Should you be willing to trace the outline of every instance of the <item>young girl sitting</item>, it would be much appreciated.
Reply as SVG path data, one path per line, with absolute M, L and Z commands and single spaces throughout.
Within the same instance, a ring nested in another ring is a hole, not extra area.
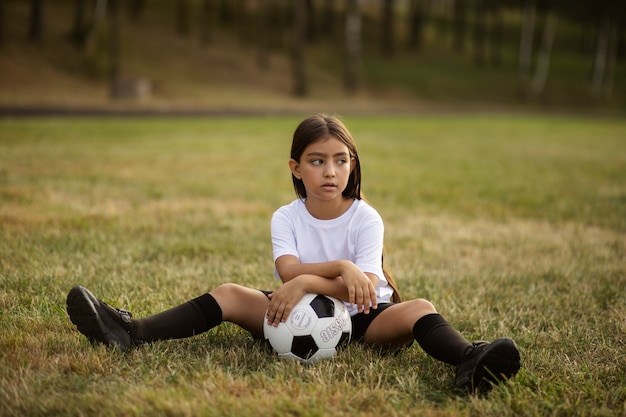
M 162 340 L 190 337 L 207 331 L 225 321 L 237 324 L 257 337 L 263 337 L 264 320 L 275 326 L 285 321 L 291 310 L 305 293 L 323 294 L 343 300 L 349 307 L 353 329 L 352 340 L 369 345 L 385 347 L 406 347 L 415 340 L 431 357 L 456 367 L 455 386 L 473 392 L 506 380 L 516 374 L 520 367 L 519 351 L 511 339 L 501 338 L 491 342 L 469 342 L 438 313 L 432 303 L 424 299 L 401 301 L 396 284 L 383 265 L 383 223 L 379 213 L 361 198 L 361 168 L 356 145 L 350 133 L 338 118 L 322 115 L 316 115 L 303 120 L 294 133 L 289 164 L 297 199 L 277 210 L 271 219 L 271 235 L 276 275 L 283 284 L 272 292 L 249 288 L 232 283 L 223 284 L 209 292 L 178 306 L 145 318 L 134 319 L 129 312 L 108 306 L 84 287 L 78 286 L 71 289 L 67 297 L 67 311 L 71 320 L 91 342 L 117 347 L 123 351 L 140 344 Z

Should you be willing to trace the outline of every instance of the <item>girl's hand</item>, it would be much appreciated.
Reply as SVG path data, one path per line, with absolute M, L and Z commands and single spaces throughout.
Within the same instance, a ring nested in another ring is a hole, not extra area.
M 300 280 L 296 278 L 285 283 L 275 291 L 269 295 L 270 303 L 267 312 L 267 322 L 276 328 L 280 322 L 285 322 L 293 308 L 302 298 L 306 292 Z
M 342 270 L 341 276 L 348 291 L 348 300 L 351 305 L 356 305 L 359 312 L 364 312 L 368 314 L 371 308 L 377 309 L 377 300 L 375 288 L 370 277 L 363 272 L 352 262 L 346 262 Z

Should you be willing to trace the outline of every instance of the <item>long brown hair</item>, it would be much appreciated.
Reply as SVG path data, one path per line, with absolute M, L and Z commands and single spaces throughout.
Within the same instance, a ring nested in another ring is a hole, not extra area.
M 356 144 L 351 134 L 342 122 L 336 117 L 323 114 L 319 114 L 307 118 L 301 122 L 294 132 L 290 155 L 291 159 L 299 162 L 304 151 L 309 145 L 324 137 L 334 137 L 341 141 L 348 148 L 350 155 L 354 160 L 354 167 L 349 177 L 347 186 L 342 193 L 343 198 L 363 199 L 361 191 L 361 167 Z M 381 259 L 383 273 L 389 285 L 394 291 L 392 297 L 392 301 L 396 303 L 401 301 L 397 286 L 384 261 L 384 252 Z M 302 199 L 307 197 L 303 181 L 292 175 L 293 186 L 297 196 Z

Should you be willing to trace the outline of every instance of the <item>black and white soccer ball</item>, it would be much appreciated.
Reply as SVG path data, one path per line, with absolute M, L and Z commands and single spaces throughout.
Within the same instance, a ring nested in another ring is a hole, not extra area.
M 351 338 L 352 326 L 351 318 L 345 305 L 342 301 L 328 296 L 313 294 L 305 294 L 303 298 L 296 304 L 285 322 L 281 322 L 276 328 L 265 321 L 264 328 L 264 336 L 281 359 L 293 359 L 308 364 L 332 357 L 343 346 L 348 344 Z

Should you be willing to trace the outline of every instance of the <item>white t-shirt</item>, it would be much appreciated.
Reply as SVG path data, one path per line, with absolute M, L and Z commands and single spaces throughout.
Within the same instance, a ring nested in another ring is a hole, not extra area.
M 384 233 L 384 225 L 381 217 L 375 209 L 362 200 L 355 200 L 347 211 L 335 219 L 325 220 L 316 219 L 308 212 L 302 199 L 298 199 L 280 208 L 273 214 L 271 222 L 271 233 L 274 261 L 281 256 L 288 255 L 296 256 L 303 263 L 315 263 L 339 260 L 350 260 L 364 272 L 371 273 L 379 277 L 376 289 L 378 303 L 389 302 L 393 290 L 388 284 L 382 270 L 382 256 Z M 357 313 L 357 309 L 346 303 L 352 316 Z M 279 278 L 276 270 L 275 275 Z

